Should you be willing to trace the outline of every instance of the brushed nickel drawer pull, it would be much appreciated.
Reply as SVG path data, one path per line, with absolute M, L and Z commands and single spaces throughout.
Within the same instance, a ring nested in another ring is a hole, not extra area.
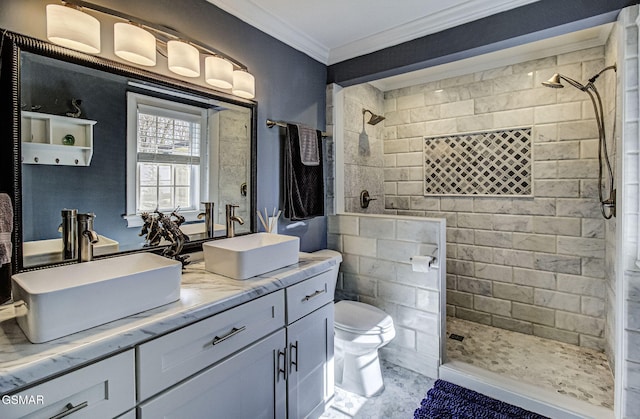
M 298 341 L 296 340 L 295 344 L 291 343 L 290 345 L 289 352 L 289 356 L 290 368 L 291 370 L 291 366 L 295 366 L 295 371 L 298 372 Z M 295 348 L 295 362 L 293 356 L 293 351 Z
M 234 327 L 230 332 L 225 335 L 221 337 L 217 336 L 215 336 L 212 342 L 212 346 L 220 343 L 238 334 L 246 329 L 246 326 L 243 326 L 239 328 Z
M 326 290 L 324 289 L 322 290 L 317 290 L 313 293 L 310 295 L 305 296 L 302 301 L 308 301 L 313 298 L 326 292 Z
M 74 407 L 72 403 L 68 403 L 64 406 L 67 410 L 56 415 L 50 418 L 51 419 L 60 419 L 68 416 L 86 407 L 88 407 L 88 403 L 89 402 L 85 401 L 81 403 L 75 406 Z
M 286 348 L 285 346 L 284 351 L 282 351 L 278 349 L 277 358 L 277 378 L 279 378 L 281 373 L 283 374 L 283 378 L 286 382 L 288 374 L 287 363 L 287 353 Z M 283 358 L 283 367 L 280 366 L 280 361 L 281 355 Z

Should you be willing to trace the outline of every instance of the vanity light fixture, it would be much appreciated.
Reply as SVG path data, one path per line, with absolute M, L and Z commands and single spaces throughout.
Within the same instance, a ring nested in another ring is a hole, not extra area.
M 193 46 L 185 42 L 175 40 L 167 41 L 168 61 L 168 66 L 169 70 L 177 74 L 187 77 L 198 77 L 200 74 L 200 56 L 198 50 Z
M 225 89 L 229 89 L 233 87 L 233 64 L 230 62 L 220 57 L 214 56 L 209 56 L 205 58 L 205 81 L 212 86 Z
M 118 57 L 137 64 L 145 66 L 156 66 L 156 39 L 152 34 L 141 27 L 130 23 L 119 22 L 114 24 L 114 52 Z
M 255 80 L 254 76 L 246 71 L 242 70 L 235 70 L 233 73 L 233 81 L 232 94 L 243 98 L 250 99 L 255 98 Z
M 79 10 L 86 9 L 124 20 L 114 24 L 114 52 L 117 57 L 139 65 L 151 67 L 156 65 L 157 52 L 164 56 L 163 48 L 157 49 L 157 44 L 166 44 L 166 54 L 169 70 L 184 77 L 195 78 L 201 76 L 200 61 L 200 54 L 205 54 L 204 81 L 217 89 L 230 90 L 232 94 L 246 99 L 253 99 L 255 95 L 255 79 L 243 64 L 220 52 L 185 36 L 170 28 L 135 18 L 124 13 L 80 0 L 62 0 L 62 5 L 52 4 L 46 6 L 47 16 L 47 37 L 53 43 L 82 52 L 96 54 L 100 52 L 100 22 L 94 17 Z
M 52 43 L 87 53 L 95 54 L 100 52 L 101 47 L 100 40 L 100 23 L 96 18 L 85 13 L 73 7 L 64 5 L 50 4 L 46 6 L 47 30 L 47 37 Z

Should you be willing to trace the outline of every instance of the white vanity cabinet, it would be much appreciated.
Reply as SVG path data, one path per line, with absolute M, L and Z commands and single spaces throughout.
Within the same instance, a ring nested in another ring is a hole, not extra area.
M 135 395 L 134 354 L 132 349 L 119 354 L 63 375 L 22 391 L 13 395 L 4 396 L 0 409 L 0 416 L 4 419 L 22 418 L 26 417 L 30 419 L 43 418 L 84 418 L 91 419 L 116 417 L 135 407 L 136 402 Z
M 286 382 L 284 378 L 284 358 L 277 356 L 285 344 L 285 330 L 281 329 L 276 332 L 180 384 L 142 404 L 138 409 L 138 419 L 178 418 L 183 419 L 219 418 L 224 419 L 239 418 L 284 418 L 286 409 Z
M 321 415 L 334 394 L 334 373 L 333 362 L 334 340 L 334 306 L 333 302 L 335 282 L 335 272 L 328 271 L 286 289 L 287 305 L 287 356 L 288 360 L 287 383 L 287 406 L 288 418 L 315 418 Z
M 143 344 L 137 347 L 137 378 L 138 400 L 143 401 L 150 397 L 235 353 L 284 326 L 284 291 L 281 290 L 248 302 Z
M 279 283 L 264 294 L 263 278 L 256 278 L 258 285 L 236 293 L 234 284 L 226 284 L 215 290 L 211 300 L 182 312 L 180 321 L 168 320 L 174 328 L 147 341 L 137 341 L 118 354 L 68 372 L 60 371 L 61 375 L 37 385 L 20 389 L 22 404 L 0 404 L 0 418 L 117 418 L 122 419 L 195 418 L 269 418 L 285 419 L 318 418 L 333 396 L 333 340 L 335 271 L 330 269 L 307 279 L 292 278 L 289 286 Z M 203 313 L 216 307 L 208 304 L 223 304 L 217 311 L 230 306 L 228 300 L 241 292 L 252 293 L 246 296 L 245 302 L 204 318 Z M 34 396 L 34 404 L 24 404 L 24 397 Z M 184 319 L 193 319 L 191 323 L 184 324 Z M 305 275 L 297 269 L 292 274 Z M 247 285 L 238 283 L 239 289 Z
M 333 310 L 334 272 L 327 271 L 285 289 L 254 300 L 139 346 L 137 350 L 138 362 L 138 399 L 143 402 L 138 407 L 138 419 L 171 417 L 190 418 L 287 418 L 294 419 L 320 416 L 333 395 Z

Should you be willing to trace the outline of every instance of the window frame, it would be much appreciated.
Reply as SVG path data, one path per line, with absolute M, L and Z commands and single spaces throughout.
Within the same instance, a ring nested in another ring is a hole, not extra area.
M 209 175 L 210 171 L 209 156 L 209 112 L 207 108 L 187 104 L 129 91 L 127 95 L 127 159 L 126 168 L 127 172 L 126 199 L 126 213 L 123 217 L 127 222 L 129 228 L 142 226 L 143 222 L 137 210 L 138 190 L 138 152 L 137 148 L 138 138 L 138 112 L 139 106 L 143 108 L 155 108 L 166 112 L 164 116 L 178 113 L 187 114 L 194 120 L 201 120 L 200 139 L 200 149 L 198 187 L 191 193 L 195 208 L 179 212 L 184 217 L 186 221 L 197 221 L 197 216 L 200 212 L 199 207 L 199 201 L 207 199 L 209 188 Z

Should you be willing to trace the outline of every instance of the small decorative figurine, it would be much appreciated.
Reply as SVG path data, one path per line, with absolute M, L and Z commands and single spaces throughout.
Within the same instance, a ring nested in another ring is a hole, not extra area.
M 144 223 L 139 236 L 145 236 L 147 242 L 144 246 L 158 246 L 163 238 L 170 243 L 162 252 L 162 256 L 175 259 L 181 262 L 183 267 L 190 263 L 188 260 L 189 256 L 179 256 L 185 243 L 190 239 L 181 231 L 179 227 L 186 219 L 175 211 L 168 216 L 156 209 L 153 213 L 144 212 L 140 215 Z
M 83 103 L 81 99 L 71 99 L 71 104 L 74 109 L 74 111 L 72 112 L 68 112 L 67 111 L 66 116 L 75 118 L 79 118 L 81 116 L 82 112 L 82 111 L 79 106 Z

